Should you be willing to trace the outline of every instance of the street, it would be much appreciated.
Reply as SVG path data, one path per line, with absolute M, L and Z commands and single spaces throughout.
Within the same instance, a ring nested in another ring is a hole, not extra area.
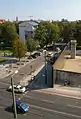
M 43 76 L 44 74 L 45 69 L 43 68 L 42 70 L 37 76 L 35 80 L 30 87 L 28 91 L 23 94 L 16 94 L 16 100 L 20 100 L 25 103 L 29 105 L 29 109 L 28 113 L 22 114 L 18 114 L 18 119 L 51 119 L 81 119 L 81 100 L 79 99 L 67 98 L 62 96 L 58 96 L 50 94 L 46 94 L 40 91 L 41 88 L 47 88 L 50 86 L 45 84 L 45 76 Z M 12 103 L 12 93 L 7 91 L 6 89 L 9 87 L 10 83 L 10 78 L 11 76 L 8 77 L 1 80 L 0 81 L 0 119 L 13 119 L 14 117 L 11 107 Z M 17 83 L 21 80 L 22 76 L 23 75 L 19 75 L 22 73 L 26 74 L 30 73 L 31 70 L 30 67 L 31 64 L 33 68 L 32 70 L 36 69 L 42 65 L 43 63 L 44 65 L 44 60 L 42 56 L 38 58 L 37 59 L 21 69 L 20 70 L 17 75 L 13 78 L 15 83 Z M 51 84 L 49 79 L 51 79 L 51 67 L 53 67 L 49 64 L 47 65 L 48 71 L 48 78 L 47 82 Z
M 44 64 L 44 60 L 43 56 L 42 56 L 38 57 L 38 58 L 34 60 L 30 63 L 23 67 L 24 68 L 19 69 L 18 73 L 13 77 L 14 81 L 15 84 L 16 82 L 16 84 L 20 82 L 20 80 L 24 77 L 22 76 L 28 75 L 29 75 L 29 74 L 31 71 L 31 64 L 32 66 L 32 71 L 33 71 L 37 69 L 42 65 Z M 8 77 L 1 79 L 0 78 L 0 82 L 2 82 L 10 84 L 10 80 L 11 76 L 8 76 Z
M 46 94 L 38 92 L 40 91 L 32 90 L 34 91 L 29 91 L 24 94 L 16 94 L 16 98 L 18 101 L 18 99 L 29 105 L 29 109 L 28 113 L 24 114 L 18 114 L 18 118 L 21 119 L 26 119 L 24 118 L 33 119 L 55 119 L 53 118 L 58 119 L 80 119 L 81 117 L 81 110 L 80 112 L 81 106 L 81 100 L 68 98 L 54 95 Z M 13 119 L 13 114 L 11 110 L 12 100 L 12 95 L 11 93 L 6 91 L 6 89 L 8 85 L 4 83 L 0 83 L 0 119 Z

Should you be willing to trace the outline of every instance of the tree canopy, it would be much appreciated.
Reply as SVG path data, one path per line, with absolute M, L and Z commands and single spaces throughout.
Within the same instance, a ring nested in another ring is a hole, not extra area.
M 29 37 L 28 38 L 26 43 L 27 47 L 27 48 L 29 52 L 33 52 L 35 49 L 36 51 L 37 43 L 33 38 Z
M 25 45 L 23 40 L 18 38 L 16 38 L 13 43 L 13 53 L 15 57 L 16 55 L 17 59 L 18 57 L 20 62 L 20 58 L 25 56 L 26 51 L 27 53 L 27 49 L 26 45 Z
M 14 40 L 17 36 L 17 33 L 16 28 L 14 23 L 9 22 L 5 22 L 5 23 L 0 24 L 0 42 L 3 42 L 3 45 L 6 49 L 8 47 L 12 47 L 12 44 Z

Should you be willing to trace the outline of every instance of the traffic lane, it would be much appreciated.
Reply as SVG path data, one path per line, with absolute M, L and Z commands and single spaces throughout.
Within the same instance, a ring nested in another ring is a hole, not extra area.
M 0 108 L 0 119 L 13 119 L 14 117 L 14 115 L 11 109 L 11 106 L 9 110 L 9 107 L 8 109 Z M 38 115 L 34 114 L 28 112 L 28 113 L 23 114 L 19 114 L 18 113 L 17 118 L 22 119 L 40 119 L 40 117 Z
M 41 56 L 39 57 L 33 61 L 29 64 L 28 64 L 19 70 L 19 71 L 13 78 L 15 83 L 19 83 L 21 79 L 25 76 L 31 74 L 29 73 L 32 71 L 30 70 L 34 71 L 39 68 L 41 68 L 39 67 L 43 65 L 43 56 Z M 31 69 L 31 65 L 32 65 L 32 69 Z
M 15 83 L 19 83 L 22 78 L 26 75 L 30 73 L 31 70 L 30 65 L 32 65 L 32 70 L 35 69 L 39 68 L 43 63 L 43 56 L 41 56 L 37 58 L 28 64 L 24 66 L 20 69 L 19 70 L 17 74 L 16 73 L 14 77 L 13 78 L 13 79 Z M 8 76 L 4 78 L 0 79 L 0 82 L 2 82 L 10 84 L 11 82 L 10 78 L 11 80 L 11 75 Z M 34 64 L 35 64 L 35 65 L 34 66 Z
M 28 93 L 26 95 L 30 96 L 31 98 L 35 97 L 39 100 L 40 99 L 48 100 L 50 102 L 54 102 L 59 104 L 61 100 L 61 104 L 66 104 L 70 105 L 81 106 L 81 99 L 77 99 L 66 97 L 55 95 L 49 94 L 51 93 L 48 94 L 40 92 L 40 90 L 31 90 L 33 91 L 28 91 Z
M 26 96 L 21 99 L 21 100 L 26 103 L 29 104 L 38 106 L 42 108 L 44 107 L 49 109 L 54 110 L 61 112 L 64 112 L 62 113 L 66 112 L 68 114 L 77 115 L 81 116 L 81 112 L 79 108 L 75 107 L 68 106 L 67 102 L 66 104 L 61 104 L 61 102 L 63 100 L 59 100 L 60 102 L 59 104 L 55 102 L 56 103 L 51 103 L 50 101 L 48 102 L 42 99 L 38 100 L 37 98 L 33 98 Z
M 27 113 L 23 114 L 19 114 L 16 116 L 20 119 L 55 119 L 53 118 L 58 119 L 80 119 L 81 117 L 77 116 L 77 117 L 72 116 L 74 115 L 70 115 L 62 114 L 57 112 L 57 113 L 53 111 L 52 113 L 52 110 L 50 110 L 43 108 L 32 106 L 30 106 L 29 111 Z M 11 106 L 10 109 L 8 109 L 0 108 L 0 119 L 13 119 L 14 117 L 13 112 L 12 114 Z
M 61 112 L 54 110 L 52 110 L 48 108 L 42 108 L 38 106 L 32 105 L 28 105 L 30 106 L 29 111 L 29 113 L 35 114 L 39 116 L 40 118 L 49 119 L 55 119 L 53 118 L 58 119 L 81 119 L 81 116 L 70 114 L 69 114 L 65 112 Z

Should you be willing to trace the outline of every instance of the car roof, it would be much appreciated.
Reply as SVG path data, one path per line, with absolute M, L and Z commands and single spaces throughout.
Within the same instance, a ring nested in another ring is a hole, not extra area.
M 29 107 L 29 106 L 22 102 L 18 100 L 16 101 L 16 105 L 18 105 L 22 107 L 24 109 Z M 22 106 L 23 105 L 25 106 Z

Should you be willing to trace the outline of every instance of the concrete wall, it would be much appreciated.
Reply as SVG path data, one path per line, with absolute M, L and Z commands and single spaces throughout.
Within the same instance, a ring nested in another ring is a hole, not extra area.
M 64 80 L 68 80 L 72 83 L 69 85 L 74 86 L 81 86 L 81 74 L 79 73 L 72 72 L 59 70 L 56 70 L 56 75 L 55 79 L 56 77 L 56 82 L 55 83 L 59 82 L 60 84 L 64 84 Z
M 71 43 L 69 43 L 64 49 L 60 56 L 59 57 L 56 61 L 54 65 L 53 66 L 53 88 L 55 83 L 56 85 L 56 83 L 62 85 L 64 84 L 64 80 L 68 80 L 72 83 L 69 85 L 74 86 L 81 86 L 81 74 L 79 73 L 74 72 L 66 71 L 61 70 L 61 69 L 63 66 L 66 60 L 65 55 L 71 55 L 71 47 Z M 76 50 L 74 49 L 72 49 L 72 50 Z

